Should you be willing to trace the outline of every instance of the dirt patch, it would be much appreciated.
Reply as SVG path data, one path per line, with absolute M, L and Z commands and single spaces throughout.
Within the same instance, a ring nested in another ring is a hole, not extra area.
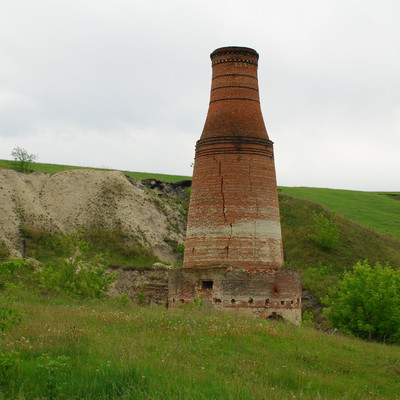
M 181 205 L 159 199 L 159 193 L 153 193 L 146 185 L 128 178 L 119 171 L 72 170 L 60 172 L 52 175 L 39 173 L 23 174 L 10 170 L 0 170 L 0 238 L 5 244 L 14 256 L 19 256 L 21 249 L 21 228 L 27 225 L 49 232 L 71 233 L 80 228 L 94 227 L 106 230 L 118 225 L 129 235 L 135 237 L 144 245 L 153 249 L 155 255 L 166 262 L 173 263 L 179 261 L 179 255 L 166 243 L 167 238 L 183 245 L 186 221 Z

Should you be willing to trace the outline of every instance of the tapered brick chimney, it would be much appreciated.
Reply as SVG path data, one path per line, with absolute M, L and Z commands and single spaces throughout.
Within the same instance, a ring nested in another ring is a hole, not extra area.
M 266 318 L 285 318 L 297 324 L 301 321 L 301 279 L 299 271 L 294 271 L 283 268 L 283 252 L 273 150 L 273 143 L 269 139 L 261 113 L 257 73 L 259 55 L 255 50 L 244 47 L 227 47 L 217 49 L 211 54 L 212 68 L 212 84 L 208 114 L 201 137 L 197 142 L 185 247 L 183 269 L 173 269 L 169 272 L 168 295 L 168 307 L 175 307 L 196 301 L 213 308 Z
M 273 143 L 269 140 L 261 112 L 257 73 L 259 54 L 254 50 L 242 47 L 226 47 L 215 50 L 211 55 L 212 67 L 212 82 L 209 109 L 202 135 L 196 146 L 196 152 L 184 258 L 184 267 L 226 264 L 234 266 L 259 268 L 264 267 L 280 268 L 283 264 L 283 257 L 279 210 L 273 153 Z

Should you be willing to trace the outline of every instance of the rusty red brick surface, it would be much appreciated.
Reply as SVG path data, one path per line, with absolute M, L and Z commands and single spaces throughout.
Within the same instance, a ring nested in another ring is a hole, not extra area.
M 204 128 L 200 139 L 197 143 L 184 258 L 184 267 L 227 264 L 239 267 L 250 267 L 260 268 L 271 267 L 278 268 L 283 265 L 283 255 L 275 170 L 273 154 L 273 143 L 269 140 L 260 108 L 257 71 L 258 65 L 258 53 L 252 49 L 235 47 L 216 49 L 211 55 L 212 67 L 212 83 L 209 108 Z

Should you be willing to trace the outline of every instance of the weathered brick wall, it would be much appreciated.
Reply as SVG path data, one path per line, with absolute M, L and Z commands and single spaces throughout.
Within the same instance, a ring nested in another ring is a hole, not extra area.
M 184 262 L 184 267 L 203 266 L 223 263 L 240 267 L 279 267 L 283 265 L 283 254 L 280 221 L 272 143 L 268 137 L 261 112 L 259 100 L 257 70 L 258 54 L 252 49 L 231 47 L 216 50 L 211 54 L 213 74 L 209 109 L 203 132 L 200 139 L 197 143 L 186 239 Z
M 300 272 L 286 269 L 239 268 L 222 266 L 215 266 L 207 268 L 185 268 L 170 271 L 168 289 L 168 306 L 172 308 L 185 304 L 192 304 L 194 299 L 203 303 L 203 307 L 210 307 L 218 310 L 227 311 L 264 318 L 283 318 L 297 324 L 301 322 L 301 279 Z
M 229 47 L 222 49 L 217 49 L 211 54 L 212 68 L 212 83 L 209 110 L 201 138 L 204 139 L 218 135 L 231 135 L 255 137 L 268 139 L 267 133 L 260 108 L 257 71 L 259 54 L 252 49 Z
M 161 305 L 166 305 L 168 296 L 168 277 L 169 269 L 164 267 L 139 268 L 133 267 L 116 267 L 111 266 L 108 271 L 117 273 L 117 279 L 109 290 L 108 294 L 113 297 L 117 297 L 125 293 L 132 301 L 137 302 L 139 297 L 144 305 L 154 304 Z
M 223 266 L 212 266 L 214 267 L 173 269 L 162 267 L 143 268 L 127 267 L 110 267 L 110 272 L 116 272 L 118 278 L 109 291 L 109 295 L 117 297 L 124 293 L 133 301 L 137 302 L 139 292 L 144 305 L 167 305 L 172 308 L 178 307 L 184 304 L 191 304 L 196 300 L 206 308 L 212 308 L 222 311 L 234 312 L 238 314 L 253 315 L 262 318 L 283 318 L 297 324 L 301 321 L 301 289 L 300 272 L 285 269 L 259 268 L 239 268 Z

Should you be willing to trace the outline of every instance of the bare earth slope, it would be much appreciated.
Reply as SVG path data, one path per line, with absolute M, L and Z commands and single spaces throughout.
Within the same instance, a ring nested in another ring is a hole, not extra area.
M 80 227 L 87 228 L 95 226 L 106 230 L 118 225 L 127 233 L 153 249 L 155 255 L 168 262 L 176 262 L 176 256 L 165 241 L 166 237 L 182 243 L 185 226 L 184 218 L 172 204 L 158 201 L 157 195 L 140 183 L 131 180 L 121 173 L 116 171 L 70 170 L 50 175 L 41 173 L 23 174 L 10 170 L 0 170 L 0 238 L 11 251 L 13 255 L 18 256 L 21 246 L 20 228 L 24 225 L 33 226 L 38 229 L 53 232 L 72 233 Z M 171 225 L 179 228 L 171 229 Z

